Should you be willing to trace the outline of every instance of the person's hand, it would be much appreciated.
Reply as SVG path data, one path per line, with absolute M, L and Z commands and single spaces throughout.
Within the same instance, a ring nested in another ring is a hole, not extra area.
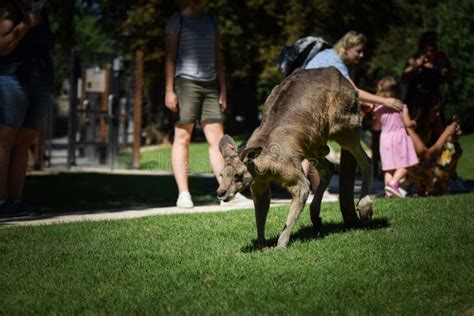
M 165 95 L 165 106 L 170 110 L 173 112 L 177 112 L 178 110 L 178 100 L 177 96 L 174 91 L 167 91 Z
M 4 18 L 0 17 L 0 35 L 3 35 L 9 33 L 14 27 L 14 21 L 8 18 Z
M 31 28 L 36 26 L 40 23 L 41 15 L 40 17 L 40 12 L 31 12 L 26 15 L 25 23 Z
M 406 127 L 407 128 L 415 129 L 417 125 L 416 121 L 414 120 L 410 120 Z
M 413 66 L 417 68 L 422 66 L 427 60 L 427 57 L 423 54 L 421 55 L 417 58 L 414 59 L 412 65 Z
M 385 98 L 385 102 L 384 105 L 392 109 L 397 111 L 401 111 L 403 108 L 405 104 L 400 100 L 395 98 Z
M 441 71 L 442 77 L 447 77 L 449 73 L 449 69 L 447 68 L 442 68 Z
M 225 91 L 221 91 L 219 94 L 219 104 L 221 108 L 221 112 L 224 112 L 227 108 L 227 98 L 226 93 Z
M 450 141 L 454 141 L 458 139 L 458 138 L 462 133 L 462 131 L 459 124 L 457 122 L 453 122 L 445 128 L 445 133 L 446 133 L 448 137 L 446 138 Z

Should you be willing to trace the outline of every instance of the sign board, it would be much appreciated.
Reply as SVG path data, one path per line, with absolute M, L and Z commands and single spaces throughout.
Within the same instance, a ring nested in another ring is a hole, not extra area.
M 98 68 L 87 68 L 86 71 L 86 78 L 85 91 L 88 92 L 101 92 L 101 93 L 105 92 L 106 88 L 106 72 L 104 69 Z

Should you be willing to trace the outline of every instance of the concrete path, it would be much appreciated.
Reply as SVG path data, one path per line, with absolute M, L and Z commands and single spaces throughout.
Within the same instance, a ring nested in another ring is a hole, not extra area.
M 253 209 L 253 204 L 239 204 L 241 205 L 229 206 L 212 205 L 196 206 L 194 208 L 186 209 L 175 207 L 170 207 L 154 208 L 135 210 L 128 210 L 116 212 L 98 212 L 83 214 L 46 214 L 26 216 L 20 217 L 0 218 L 0 227 L 5 226 L 45 225 L 63 223 L 87 221 L 118 220 L 129 219 L 152 216 L 179 214 L 204 213 L 226 212 L 238 209 Z M 289 200 L 272 200 L 272 207 L 289 204 Z

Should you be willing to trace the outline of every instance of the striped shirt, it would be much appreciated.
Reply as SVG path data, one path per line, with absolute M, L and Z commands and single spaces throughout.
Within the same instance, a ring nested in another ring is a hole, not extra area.
M 181 24 L 180 21 L 180 15 L 176 12 L 169 19 L 165 29 L 165 34 L 178 36 L 178 44 L 175 73 L 175 77 L 181 76 L 188 79 L 200 81 L 208 81 L 216 79 L 215 55 L 215 37 L 218 30 L 214 19 L 207 12 L 197 17 L 181 16 Z

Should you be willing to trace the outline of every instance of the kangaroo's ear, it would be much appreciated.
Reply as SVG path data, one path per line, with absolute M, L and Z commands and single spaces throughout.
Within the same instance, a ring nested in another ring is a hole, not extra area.
M 254 147 L 252 148 L 246 148 L 241 151 L 239 155 L 241 160 L 246 164 L 252 160 L 258 157 L 261 153 L 263 148 L 261 147 Z
M 237 156 L 237 151 L 235 142 L 232 137 L 226 134 L 221 139 L 219 143 L 219 149 L 225 160 L 227 158 L 232 158 L 236 156 Z

